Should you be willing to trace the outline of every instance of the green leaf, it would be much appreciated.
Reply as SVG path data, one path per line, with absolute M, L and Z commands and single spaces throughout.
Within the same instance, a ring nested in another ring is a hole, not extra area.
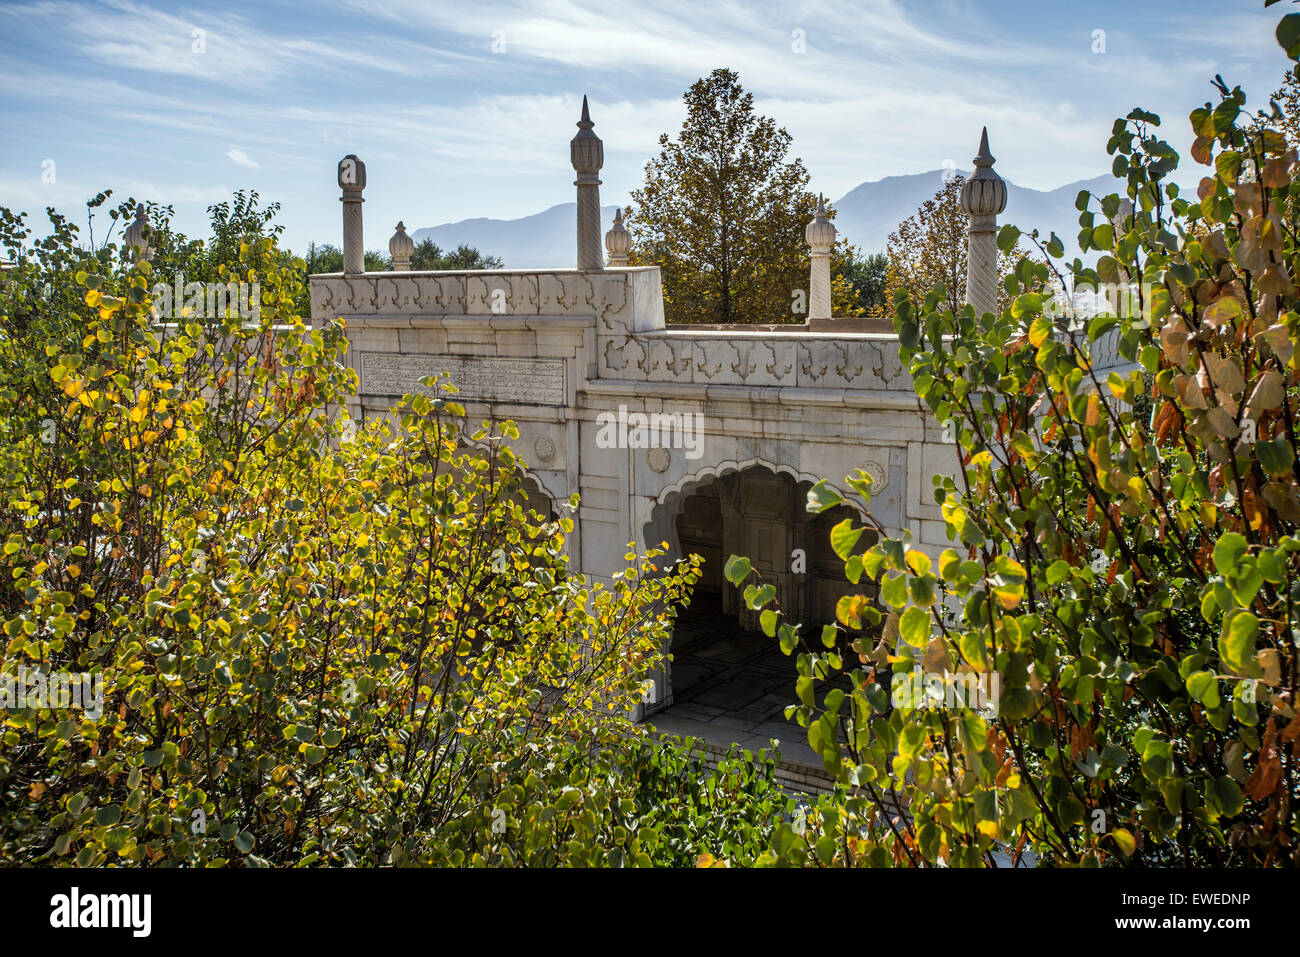
M 831 547 L 841 560 L 847 560 L 866 528 L 854 528 L 852 519 L 846 518 L 833 527 L 830 534 Z
M 1012 303 L 1011 312 L 1013 318 L 1021 319 L 1028 315 L 1033 315 L 1041 312 L 1044 295 L 1037 293 L 1025 293 L 1020 296 Z
M 724 575 L 728 582 L 734 585 L 739 585 L 750 575 L 751 565 L 749 558 L 731 555 L 724 566 Z
M 963 657 L 971 666 L 980 671 L 987 670 L 987 662 L 986 649 L 983 632 L 979 630 L 975 630 L 961 634 L 959 641 L 959 648 Z
M 1214 547 L 1212 559 L 1217 571 L 1226 576 L 1235 571 L 1239 560 L 1246 552 L 1248 548 L 1248 543 L 1244 536 L 1235 532 L 1229 532 L 1221 537 Z
M 1125 857 L 1131 857 L 1136 849 L 1136 842 L 1134 837 L 1130 831 L 1124 828 L 1115 828 L 1109 832 L 1109 835 L 1116 844 Z
M 826 480 L 820 480 L 807 492 L 807 502 L 806 511 L 816 513 L 823 512 L 844 502 L 843 496 L 826 484 Z
M 1057 560 L 1048 567 L 1046 574 L 1047 581 L 1049 585 L 1054 586 L 1058 585 L 1069 578 L 1071 573 L 1071 566 L 1066 562 L 1062 560 Z
M 795 648 L 798 636 L 797 629 L 787 623 L 781 625 L 778 631 L 780 646 L 783 653 L 787 655 L 791 654 Z M 834 633 L 834 626 L 824 626 L 823 633 L 823 641 L 825 641 L 825 629 L 828 628 Z
M 1028 338 L 1031 345 L 1038 349 L 1051 336 L 1054 330 L 1053 322 L 1043 315 L 1038 315 L 1032 323 L 1028 332 Z
M 1232 617 L 1219 641 L 1219 649 L 1222 659 L 1234 672 L 1244 673 L 1254 659 L 1255 643 L 1259 630 L 1259 621 L 1252 612 L 1243 610 Z
M 1015 226 L 1011 224 L 1005 224 L 999 231 L 997 238 L 997 245 L 999 250 L 1004 253 L 1009 253 L 1016 245 L 1019 240 L 1021 234 L 1019 229 Z
M 1291 59 L 1300 59 L 1300 14 L 1292 13 L 1283 17 L 1276 28 L 1276 36 L 1279 43 Z
M 1210 708 L 1217 708 L 1222 704 L 1218 686 L 1218 679 L 1212 672 L 1204 671 L 1197 671 L 1187 679 L 1187 687 L 1190 694 L 1196 699 Z
M 907 577 L 901 573 L 887 576 L 881 586 L 880 594 L 882 599 L 893 608 L 901 608 L 907 604 L 908 598 Z
M 925 609 L 915 606 L 909 606 L 902 614 L 899 621 L 900 635 L 904 641 L 916 648 L 923 648 L 929 640 L 931 620 L 931 615 Z
M 1216 778 L 1211 782 L 1206 795 L 1208 805 L 1216 811 L 1218 815 L 1231 817 L 1241 812 L 1243 805 L 1243 797 L 1241 789 L 1231 776 L 1225 774 Z
M 1293 450 L 1288 439 L 1284 434 L 1274 439 L 1256 443 L 1254 447 L 1255 453 L 1263 470 L 1271 477 L 1279 477 L 1290 472 L 1294 456 Z

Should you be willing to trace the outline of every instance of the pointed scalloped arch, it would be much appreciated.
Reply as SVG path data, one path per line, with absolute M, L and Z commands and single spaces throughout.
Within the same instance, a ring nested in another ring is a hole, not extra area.
M 672 496 L 676 495 L 682 498 L 711 481 L 724 475 L 744 471 L 751 468 L 762 468 L 772 473 L 788 475 L 798 483 L 816 484 L 822 477 L 798 470 L 790 466 L 771 462 L 758 456 L 744 460 L 728 460 L 707 466 L 692 474 L 684 476 L 676 482 L 664 487 L 655 498 L 656 509 L 668 502 Z M 828 481 L 827 485 L 835 490 L 845 499 L 845 503 L 865 516 L 867 511 L 856 494 L 848 492 Z
M 681 548 L 677 533 L 676 520 L 686 502 L 697 490 L 727 475 L 741 473 L 751 469 L 761 469 L 770 473 L 789 476 L 797 485 L 802 483 L 815 484 L 821 478 L 791 467 L 758 457 L 742 460 L 727 460 L 706 466 L 663 488 L 655 498 L 655 503 L 641 529 L 642 539 L 648 543 L 664 542 L 668 544 L 666 559 L 670 563 L 680 558 Z M 642 714 L 650 714 L 670 706 L 672 702 L 671 662 L 666 661 L 650 675 L 655 684 L 655 703 Z M 870 514 L 856 494 L 849 496 L 843 489 L 835 488 L 843 496 L 845 505 L 864 517 Z M 671 649 L 673 635 L 669 632 L 667 650 Z
M 548 488 L 544 480 L 544 473 L 536 472 L 521 460 L 517 460 L 517 468 L 522 477 L 525 487 L 531 487 L 547 500 L 550 513 L 555 516 L 562 514 L 561 506 L 568 501 L 566 497 L 556 495 L 552 489 Z M 493 443 L 485 439 L 474 439 L 468 431 L 458 436 L 458 441 L 462 447 L 483 453 L 491 453 Z

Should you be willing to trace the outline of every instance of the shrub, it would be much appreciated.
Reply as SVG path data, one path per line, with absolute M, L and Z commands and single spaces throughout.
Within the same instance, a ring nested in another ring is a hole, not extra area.
M 517 435 L 509 422 L 470 431 L 445 382 L 406 398 L 392 417 L 352 430 L 340 408 L 356 381 L 341 361 L 346 344 L 342 322 L 308 330 L 297 316 L 303 263 L 282 261 L 269 237 L 239 250 L 241 269 L 217 266 L 220 279 L 261 284 L 260 318 L 251 323 L 236 314 L 157 325 L 151 315 L 152 268 L 78 250 L 74 229 L 56 218 L 53 236 L 28 246 L 22 218 L 0 209 L 0 244 L 24 254 L 0 285 L 0 539 L 3 543 L 3 676 L 86 672 L 102 678 L 103 715 L 39 706 L 6 711 L 0 753 L 0 860 L 13 863 L 250 865 L 464 863 L 505 833 L 513 862 L 594 863 L 622 846 L 630 863 L 653 862 L 630 833 L 599 848 L 589 834 L 614 832 L 612 796 L 589 771 L 578 774 L 588 790 L 575 796 L 567 777 L 587 759 L 643 744 L 626 718 L 661 647 L 671 608 L 697 573 L 691 566 L 660 575 L 634 553 L 609 587 L 590 585 L 567 570 L 563 546 L 573 521 L 526 512 L 520 493 L 522 468 L 504 441 Z
M 831 534 L 850 581 L 878 581 L 880 607 L 859 596 L 840 602 L 840 625 L 881 624 L 879 643 L 858 641 L 856 662 L 836 655 L 837 625 L 801 650 L 795 712 L 827 766 L 854 795 L 806 835 L 777 834 L 773 859 L 861 864 L 980 866 L 1002 853 L 1057 865 L 1291 865 L 1300 862 L 1300 719 L 1297 715 L 1297 630 L 1300 626 L 1300 474 L 1296 425 L 1300 383 L 1296 152 L 1273 126 L 1275 113 L 1248 114 L 1243 92 L 1217 81 L 1219 100 L 1192 112 L 1193 160 L 1207 168 L 1193 199 L 1168 180 L 1180 158 L 1157 134 L 1160 119 L 1140 109 L 1117 121 L 1108 145 L 1126 197 L 1080 195 L 1080 246 L 1099 255 L 1095 267 L 1059 264 L 1060 241 L 1039 244 L 1050 263 L 1023 261 L 1004 282 L 1010 302 L 998 315 L 953 310 L 942 287 L 918 303 L 899 297 L 895 324 L 916 391 L 957 438 L 961 470 L 934 488 L 953 545 L 934 561 L 904 537 L 883 538 L 859 558 L 850 553 L 863 528 L 845 520 Z M 872 664 L 891 665 L 895 690 L 913 668 L 998 679 L 997 713 L 966 707 L 922 706 L 876 679 Z M 1074 284 L 1139 284 L 1140 308 L 1075 323 L 1056 306 L 1052 290 Z M 786 647 L 796 645 L 796 628 L 776 612 L 771 587 L 750 583 L 745 596 Z M 1293 59 L 1300 54 L 1300 14 L 1284 18 L 1278 34 Z M 822 483 L 809 493 L 810 510 L 832 508 L 840 497 Z M 1103 336 L 1118 342 L 1119 365 L 1099 369 Z M 749 576 L 748 562 L 733 557 L 727 575 L 738 584 Z M 843 670 L 853 681 L 849 692 L 824 684 Z M 998 240 L 1005 253 L 1020 232 L 1007 225 Z M 849 483 L 869 499 L 870 479 L 861 473 Z

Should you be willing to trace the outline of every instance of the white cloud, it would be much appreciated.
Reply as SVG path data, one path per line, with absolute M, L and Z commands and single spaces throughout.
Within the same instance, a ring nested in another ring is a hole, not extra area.
M 237 148 L 232 148 L 224 154 L 236 164 L 243 167 L 252 168 L 259 168 L 260 164 L 250 158 L 244 150 Z
M 1009 23 L 997 0 L 715 0 L 660 0 L 649 6 L 638 0 L 331 0 L 307 18 L 244 0 L 219 8 L 201 0 L 174 7 L 151 0 L 37 0 L 0 4 L 0 117 L 12 145 L 0 159 L 0 186 L 36 208 L 48 193 L 30 179 L 44 156 L 59 159 L 59 183 L 109 184 L 131 174 L 155 180 L 164 197 L 259 168 L 259 188 L 283 204 L 291 240 L 338 219 L 333 165 L 342 154 L 356 151 L 370 166 L 367 213 L 420 225 L 476 216 L 517 217 L 573 198 L 567 146 L 585 91 L 606 150 L 604 198 L 613 203 L 637 186 L 660 133 L 676 134 L 685 112 L 681 94 L 692 81 L 722 65 L 738 71 L 758 110 L 788 129 L 817 189 L 837 197 L 863 181 L 939 168 L 946 159 L 965 169 L 986 124 L 1001 174 L 1021 185 L 1048 189 L 1110 169 L 1104 146 L 1112 119 L 1139 104 L 1166 116 L 1165 135 L 1186 155 L 1186 112 L 1214 94 L 1207 81 L 1226 64 L 1245 64 L 1254 106 L 1281 58 L 1265 15 L 1234 18 L 1226 30 L 1205 33 L 1194 12 L 1162 18 L 1159 30 L 1140 4 L 1122 21 L 1113 8 L 1106 55 L 1092 55 L 1090 33 L 1044 7 L 1040 21 Z M 205 53 L 192 52 L 194 29 L 205 30 Z M 795 29 L 805 31 L 806 53 L 791 49 Z M 504 34 L 505 51 L 493 53 L 493 33 Z

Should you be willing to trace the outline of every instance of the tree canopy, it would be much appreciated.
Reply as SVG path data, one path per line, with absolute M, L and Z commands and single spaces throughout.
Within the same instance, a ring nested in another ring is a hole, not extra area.
M 806 189 L 810 177 L 800 158 L 787 159 L 793 137 L 754 109 L 752 94 L 743 91 L 737 73 L 721 67 L 693 84 L 684 94 L 687 116 L 675 140 L 666 133 L 659 137 L 660 154 L 646 164 L 644 185 L 634 192 L 625 219 L 633 241 L 630 262 L 635 265 L 656 265 L 661 269 L 666 318 L 671 323 L 801 323 L 806 316 L 809 275 L 809 254 L 803 231 L 816 212 L 817 196 Z M 835 250 L 833 300 L 837 314 L 857 314 L 854 289 L 838 275 L 849 252 L 841 242 Z

